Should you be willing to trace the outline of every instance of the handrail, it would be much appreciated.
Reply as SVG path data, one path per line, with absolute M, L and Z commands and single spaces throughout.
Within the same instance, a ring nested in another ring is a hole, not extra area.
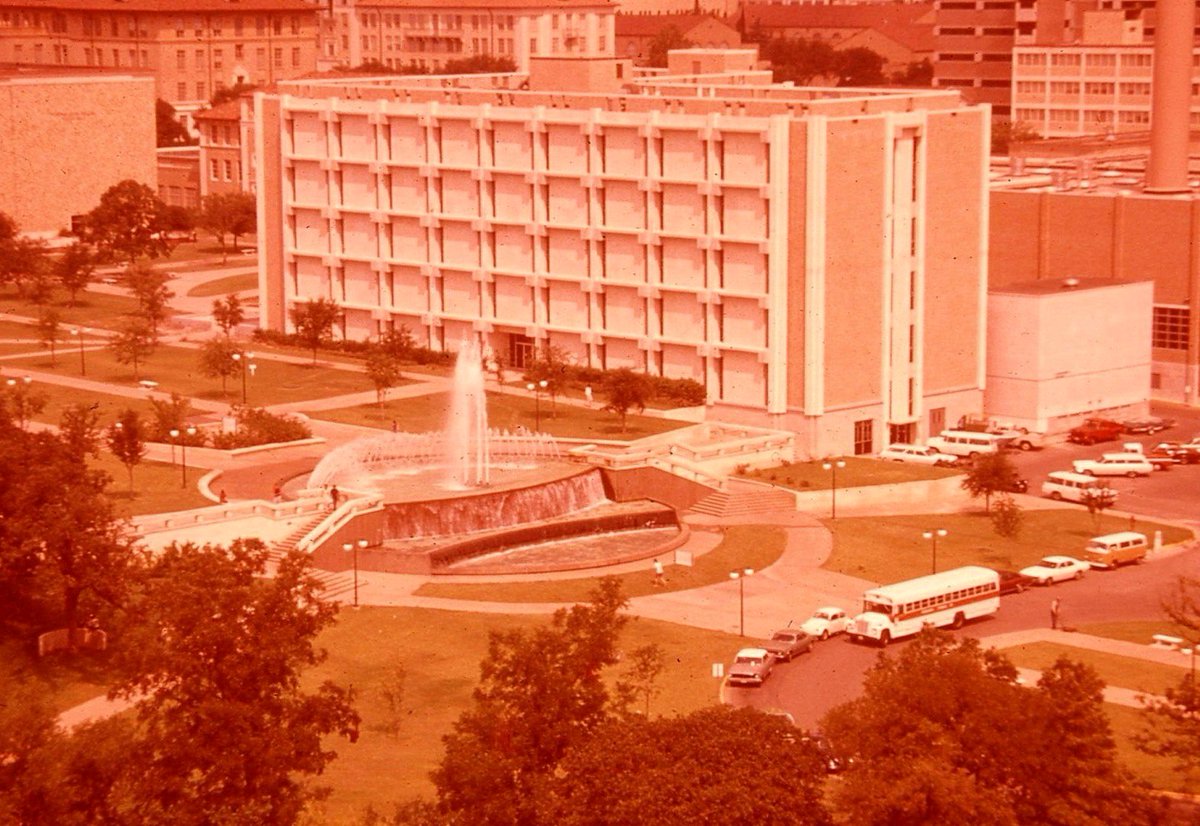
M 139 516 L 131 520 L 130 525 L 138 534 L 145 535 L 168 530 L 234 521 L 257 517 L 280 521 L 319 512 L 324 504 L 322 498 L 303 498 L 277 503 L 260 500 L 251 500 L 215 505 L 189 510 Z
M 321 545 L 339 530 L 347 525 L 357 516 L 382 510 L 383 506 L 382 498 L 378 496 L 362 496 L 349 498 L 330 512 L 296 543 L 297 550 L 310 551 Z

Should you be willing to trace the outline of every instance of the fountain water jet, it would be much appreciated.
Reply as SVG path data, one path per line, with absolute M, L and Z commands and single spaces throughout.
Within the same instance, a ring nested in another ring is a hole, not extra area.
M 464 341 L 458 352 L 453 380 L 453 390 L 449 418 L 445 429 L 448 467 L 452 484 L 463 487 L 475 487 L 487 485 L 489 481 L 490 459 L 489 450 L 490 436 L 488 425 L 482 356 L 478 343 L 471 341 Z

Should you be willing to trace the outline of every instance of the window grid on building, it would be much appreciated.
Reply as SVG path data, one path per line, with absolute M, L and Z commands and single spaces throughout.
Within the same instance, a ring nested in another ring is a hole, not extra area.
M 869 419 L 856 421 L 854 424 L 854 455 L 865 455 L 873 453 L 873 421 Z
M 1175 350 L 1187 350 L 1189 346 L 1189 334 L 1190 312 L 1188 307 L 1169 305 L 1156 305 L 1153 309 L 1152 346 L 1156 348 Z

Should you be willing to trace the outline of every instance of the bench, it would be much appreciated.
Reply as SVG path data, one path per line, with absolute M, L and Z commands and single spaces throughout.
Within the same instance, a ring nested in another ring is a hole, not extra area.
M 1166 648 L 1172 650 L 1179 650 L 1185 640 L 1179 637 L 1163 634 L 1155 634 L 1152 636 L 1153 642 L 1150 644 L 1155 647 Z

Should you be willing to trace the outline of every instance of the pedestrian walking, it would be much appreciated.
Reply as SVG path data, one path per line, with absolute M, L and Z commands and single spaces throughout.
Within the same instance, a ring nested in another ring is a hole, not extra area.
M 226 504 L 228 501 L 226 492 L 224 489 L 220 489 L 219 494 L 219 504 Z
M 1051 628 L 1054 630 L 1058 629 L 1059 625 L 1060 609 L 1060 601 L 1057 597 L 1052 600 L 1050 606 Z
M 331 487 L 330 492 L 329 492 L 332 510 L 336 510 L 340 502 L 341 496 L 338 489 L 335 485 Z
M 593 391 L 591 385 L 586 385 L 584 391 L 585 398 L 588 406 L 592 406 L 593 402 Z
M 276 503 L 280 503 L 282 500 L 282 489 L 280 485 L 276 484 L 273 488 L 272 502 Z
M 659 559 L 655 559 L 653 564 L 654 570 L 654 587 L 665 587 L 666 583 L 663 564 Z

